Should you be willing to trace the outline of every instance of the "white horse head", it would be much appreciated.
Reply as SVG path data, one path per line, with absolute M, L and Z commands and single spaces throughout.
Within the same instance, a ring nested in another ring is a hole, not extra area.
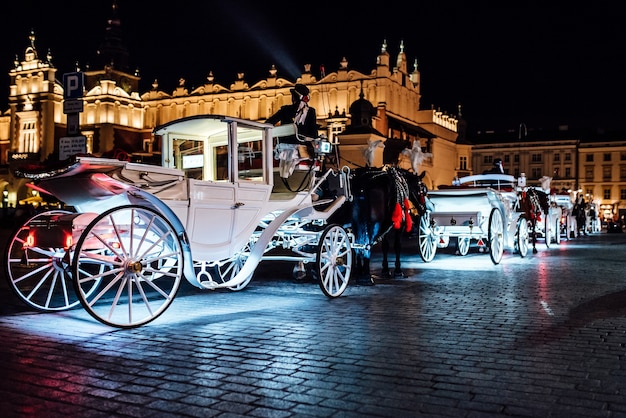
M 369 143 L 368 146 L 362 149 L 363 154 L 365 161 L 367 167 L 371 167 L 374 161 L 375 153 L 376 148 L 384 148 L 384 144 L 382 140 L 376 140 Z
M 539 179 L 539 182 L 540 180 L 542 190 L 549 192 L 551 187 L 550 185 L 552 178 L 553 177 L 544 176 Z
M 419 167 L 425 159 L 432 157 L 432 153 L 426 153 L 422 152 L 420 140 L 414 140 L 413 144 L 411 149 L 404 149 L 401 154 L 408 156 L 410 160 L 413 172 L 417 174 L 419 171 Z

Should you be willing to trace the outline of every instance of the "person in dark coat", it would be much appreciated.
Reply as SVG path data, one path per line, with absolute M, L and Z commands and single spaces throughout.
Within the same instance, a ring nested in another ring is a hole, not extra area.
M 292 104 L 282 106 L 279 110 L 268 118 L 266 122 L 274 125 L 295 124 L 298 130 L 299 139 L 294 137 L 280 140 L 283 142 L 299 143 L 303 142 L 301 136 L 312 138 L 318 138 L 318 128 L 316 120 L 316 113 L 315 108 L 309 106 L 308 103 L 310 98 L 308 87 L 302 84 L 296 84 L 291 90 L 292 100 Z
M 506 173 L 503 167 L 502 161 L 500 158 L 496 158 L 493 163 L 493 167 L 490 169 L 483 172 L 483 174 L 506 174 Z

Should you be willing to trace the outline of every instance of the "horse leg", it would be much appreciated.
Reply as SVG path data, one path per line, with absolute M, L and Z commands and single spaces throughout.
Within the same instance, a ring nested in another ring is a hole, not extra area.
M 401 278 L 405 276 L 402 270 L 401 263 L 401 252 L 402 248 L 401 239 L 401 231 L 395 231 L 394 249 L 395 253 L 395 263 L 394 278 Z
M 532 224 L 532 237 L 533 253 L 535 254 L 537 253 L 536 244 L 537 240 L 536 225 L 536 220 L 534 220 Z
M 389 269 L 388 258 L 389 248 L 390 246 L 387 237 L 384 237 L 381 243 L 382 255 L 382 269 L 381 274 L 382 278 L 390 278 L 391 274 Z

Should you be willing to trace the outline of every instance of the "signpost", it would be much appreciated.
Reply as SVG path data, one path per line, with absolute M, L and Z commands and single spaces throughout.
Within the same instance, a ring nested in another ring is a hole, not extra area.
M 64 160 L 74 155 L 81 153 L 86 153 L 86 137 L 79 135 L 80 130 L 79 121 L 79 113 L 83 111 L 83 105 L 84 75 L 82 72 L 73 72 L 71 73 L 64 73 L 63 78 L 64 94 L 63 111 L 67 116 L 67 133 L 68 137 L 60 138 L 59 143 L 59 159 Z

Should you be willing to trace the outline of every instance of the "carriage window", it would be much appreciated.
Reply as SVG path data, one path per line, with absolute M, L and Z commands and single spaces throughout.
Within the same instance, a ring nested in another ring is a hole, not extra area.
M 263 143 L 265 130 L 240 124 L 237 124 L 237 172 L 238 179 L 247 181 L 260 182 L 266 182 L 264 175 L 264 152 Z
M 184 170 L 188 178 L 199 179 L 203 179 L 203 170 L 205 166 L 204 153 L 204 142 L 200 141 L 183 139 L 177 139 L 173 141 L 174 160 L 174 167 Z
M 259 140 L 240 143 L 238 145 L 238 175 L 240 179 L 252 181 L 263 181 L 263 155 L 262 142 L 259 138 Z

